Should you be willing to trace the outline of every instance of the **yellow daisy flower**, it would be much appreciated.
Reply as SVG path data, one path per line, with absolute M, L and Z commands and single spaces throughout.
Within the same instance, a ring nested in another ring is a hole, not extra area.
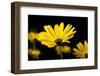
M 88 53 L 88 45 L 87 40 L 86 42 L 85 40 L 83 45 L 80 41 L 76 46 L 78 47 L 73 49 L 74 53 L 75 56 L 79 58 L 85 58 Z
M 37 39 L 37 36 L 38 34 L 34 32 L 30 32 L 29 34 L 28 32 L 28 40 L 32 41 L 31 42 L 35 39 Z
M 62 22 L 61 21 L 60 25 L 56 24 L 54 25 L 54 29 L 50 26 L 52 25 L 45 25 L 44 28 L 45 31 L 39 33 L 38 38 L 39 41 L 41 41 L 41 45 L 42 44 L 49 47 L 50 48 L 55 46 L 56 45 L 60 45 L 65 42 L 70 43 L 69 39 L 73 38 L 75 33 L 76 33 L 75 29 L 76 28 L 71 26 L 73 25 L 69 24 L 67 26 L 66 25 L 64 30 L 64 23 Z
M 41 53 L 40 50 L 36 49 L 32 50 L 34 49 L 29 49 L 29 54 L 34 58 L 38 59 Z

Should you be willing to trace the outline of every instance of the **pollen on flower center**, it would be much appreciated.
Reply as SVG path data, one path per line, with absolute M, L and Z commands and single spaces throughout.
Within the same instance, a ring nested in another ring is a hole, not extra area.
M 62 39 L 56 39 L 55 42 L 57 45 L 61 45 L 62 41 Z

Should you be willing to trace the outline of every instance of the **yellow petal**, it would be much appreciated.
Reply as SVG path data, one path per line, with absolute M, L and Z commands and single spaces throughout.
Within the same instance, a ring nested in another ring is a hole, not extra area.
M 87 41 L 84 41 L 84 47 L 86 51 L 87 54 L 88 52 L 88 45 Z
M 45 31 L 54 38 L 56 37 L 55 34 L 54 30 L 53 29 L 49 24 L 48 26 L 44 26 Z
M 72 53 L 78 58 L 81 58 L 81 54 L 80 54 L 76 52 Z
M 62 39 L 64 40 L 61 42 L 65 42 L 70 43 L 69 39 L 73 38 L 75 36 L 73 35 L 70 36 Z
M 64 24 L 65 23 L 61 22 L 59 28 L 59 38 L 62 38 L 63 34 Z
M 84 41 L 84 47 L 87 48 L 88 48 L 88 45 L 87 41 Z
M 54 47 L 56 44 L 54 42 L 50 42 L 42 41 L 41 44 L 42 44 L 49 47 L 50 48 Z
M 59 28 L 58 24 L 55 24 L 54 29 L 56 37 L 57 38 L 59 38 Z
M 83 45 L 80 41 L 79 45 L 82 51 L 83 50 L 84 51 L 85 50 Z
M 72 27 L 72 25 L 68 24 L 65 28 L 63 34 L 64 36 Z
M 81 54 L 80 50 L 79 50 L 75 48 L 74 47 L 73 51 L 81 55 Z
M 63 40 L 62 42 L 64 42 L 71 43 L 71 42 L 67 40 Z
M 80 41 L 77 45 L 77 46 L 80 51 L 85 50 L 82 48 L 84 48 L 81 42 Z
M 76 34 L 76 31 L 74 32 L 75 27 L 73 27 L 65 36 L 65 37 L 69 37 L 69 36 L 74 34 L 75 32 Z
M 70 39 L 74 37 L 74 35 L 72 35 L 67 38 Z
M 40 32 L 38 35 L 38 36 L 37 40 L 42 41 L 42 40 L 53 41 L 55 40 L 53 37 L 45 32 Z
M 74 51 L 74 55 L 76 55 L 76 57 L 83 58 L 85 58 L 85 54 L 81 51 L 75 48 L 72 50 Z
M 75 27 L 71 28 L 73 26 L 69 24 L 70 25 L 67 25 L 63 33 L 62 40 L 63 38 L 63 42 L 65 42 L 74 37 L 74 35 L 72 35 L 76 33 L 76 31 L 74 31 Z

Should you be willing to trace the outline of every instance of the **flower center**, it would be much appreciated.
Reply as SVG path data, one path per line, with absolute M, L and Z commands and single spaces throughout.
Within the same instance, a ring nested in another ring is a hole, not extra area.
M 61 45 L 62 41 L 62 39 L 56 39 L 55 42 L 57 45 Z

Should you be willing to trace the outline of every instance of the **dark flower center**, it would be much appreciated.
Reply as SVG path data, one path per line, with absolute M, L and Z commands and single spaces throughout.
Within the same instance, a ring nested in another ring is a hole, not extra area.
M 62 43 L 62 39 L 56 39 L 55 41 L 57 45 L 61 45 Z

